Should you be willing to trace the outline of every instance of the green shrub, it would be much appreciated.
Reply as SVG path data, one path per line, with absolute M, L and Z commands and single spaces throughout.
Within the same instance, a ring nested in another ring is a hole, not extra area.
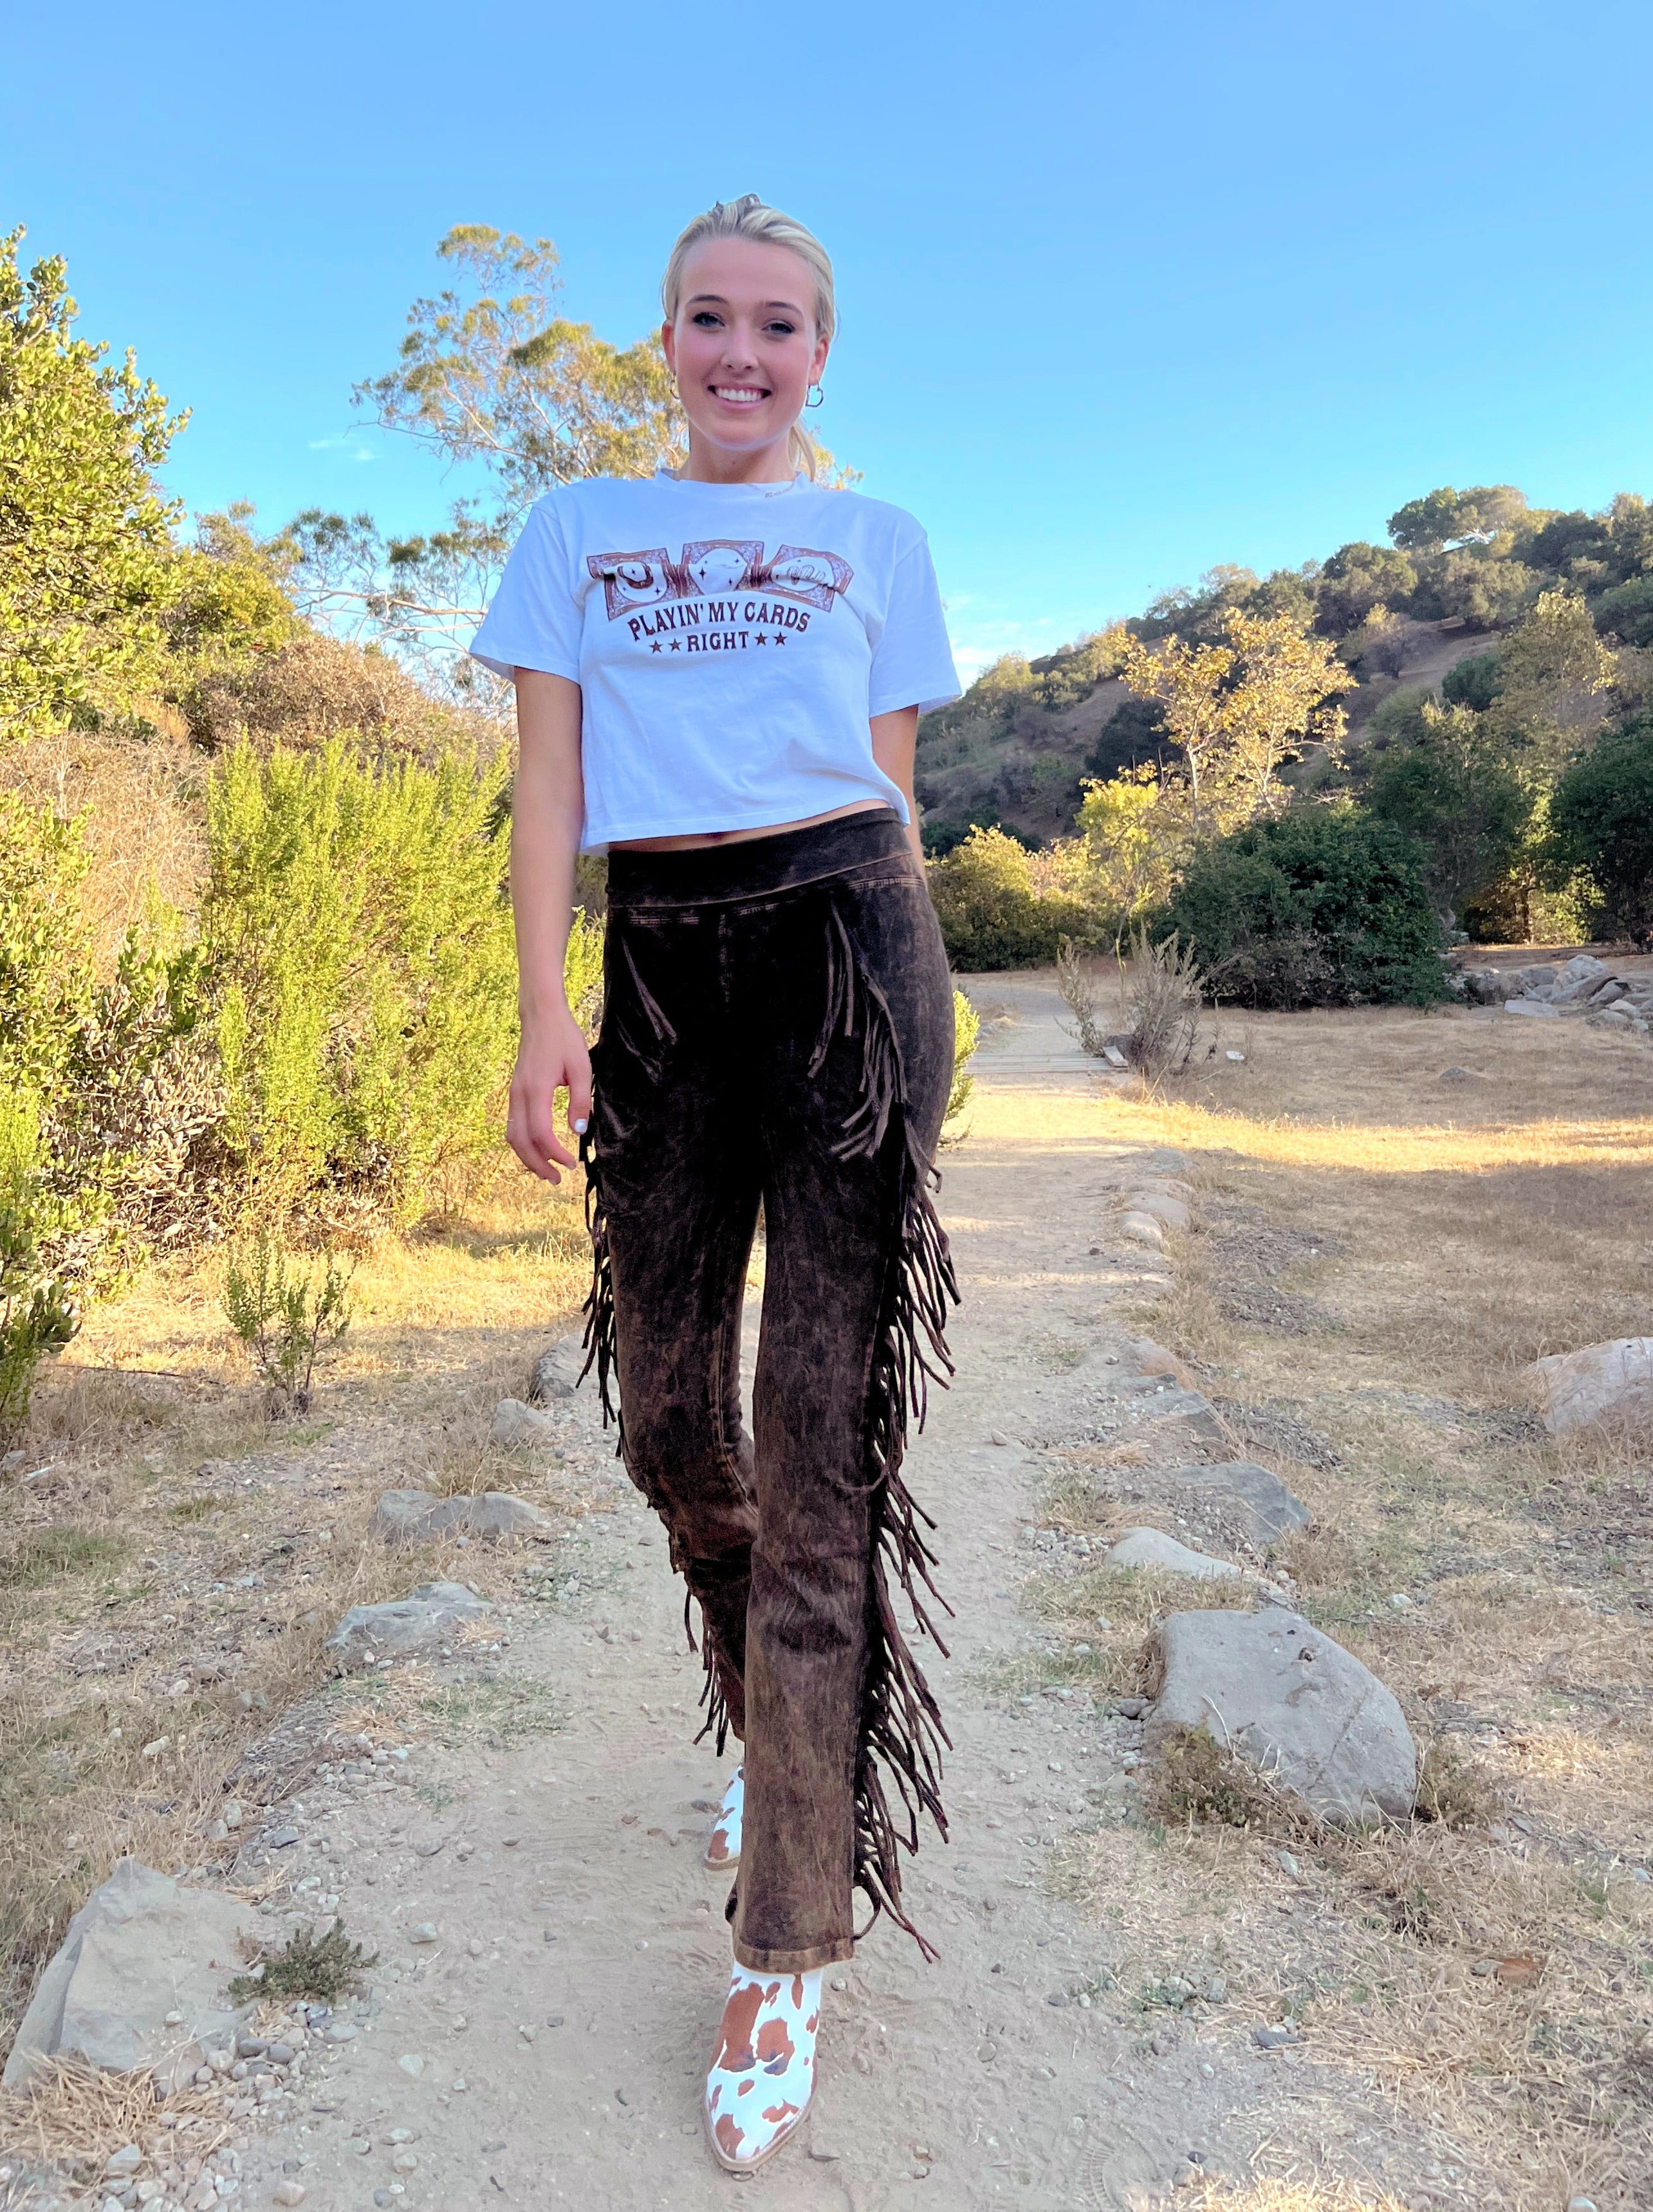
M 234 1331 L 250 1351 L 281 1414 L 308 1412 L 315 1362 L 321 1349 L 337 1344 L 349 1323 L 349 1277 L 326 1255 L 319 1281 L 312 1271 L 290 1273 L 288 1256 L 267 1231 L 256 1231 L 246 1249 L 231 1252 L 226 1271 L 223 1309 Z
M 303 755 L 278 747 L 260 758 L 244 743 L 225 757 L 209 786 L 210 872 L 201 908 L 226 1106 L 222 1136 L 258 1218 L 273 1221 L 295 1209 L 404 1226 L 426 1209 L 433 1178 L 498 1144 L 500 1097 L 516 1047 L 515 969 L 504 879 L 507 851 L 498 769 L 479 774 L 463 758 L 369 760 L 337 740 Z
M 1466 707 L 1478 713 L 1487 710 L 1503 690 L 1504 658 L 1497 650 L 1473 656 L 1457 664 L 1442 680 L 1441 695 L 1446 704 Z
M 1368 754 L 1365 801 L 1372 812 L 1415 838 L 1424 853 L 1425 878 L 1441 912 L 1461 910 L 1468 896 L 1499 878 L 1513 861 L 1533 809 L 1532 797 L 1510 757 L 1509 747 L 1485 718 L 1461 702 L 1443 708 L 1425 697 L 1404 726 L 1394 728 L 1387 744 Z
M 1273 820 L 1256 823 L 1198 849 L 1153 934 L 1164 938 L 1174 932 L 1196 951 L 1213 994 L 1266 1007 L 1373 1002 L 1426 1004 L 1444 996 L 1440 927 L 1431 903 L 1419 849 L 1403 832 L 1346 804 L 1334 806 L 1303 805 Z
M 1571 764 L 1564 774 L 1553 798 L 1551 813 L 1559 872 L 1577 866 L 1587 870 L 1601 897 L 1604 925 L 1609 932 L 1644 943 L 1653 938 L 1653 720 L 1643 719 L 1602 736 L 1592 750 Z
M 949 957 L 955 967 L 970 972 L 1053 963 L 1062 936 L 1089 943 L 1097 936 L 1097 917 L 1077 899 L 1035 890 L 1026 850 L 1016 839 L 1000 830 L 976 828 L 954 850 L 928 866 L 927 873 Z
M 963 993 L 955 988 L 953 994 L 955 1035 L 952 1082 L 944 1117 L 944 1127 L 954 1121 L 966 1106 L 973 1091 L 974 1078 L 969 1072 L 969 1063 L 976 1050 L 980 1035 L 980 1017 Z
M 22 1425 L 39 1358 L 72 1339 L 85 1296 L 116 1278 L 140 1220 L 163 1187 L 176 1142 L 171 1111 L 177 1087 L 158 1079 L 161 1064 L 194 1024 L 198 962 L 189 951 L 167 957 L 129 939 L 112 978 L 99 980 L 79 896 L 87 863 L 79 824 L 0 791 L 0 1428 L 15 1432 Z

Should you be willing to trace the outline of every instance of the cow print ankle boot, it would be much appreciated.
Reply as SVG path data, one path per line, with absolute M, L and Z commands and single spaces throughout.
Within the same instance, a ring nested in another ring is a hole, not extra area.
M 715 2056 L 707 2078 L 703 2115 L 708 2140 L 718 2162 L 731 2173 L 750 2173 L 773 2155 L 796 2130 L 808 2109 L 815 2085 L 815 2060 L 821 1996 L 821 1969 L 798 1974 L 755 1972 L 738 1965 L 733 1970 Z
M 708 1869 L 732 1873 L 739 1865 L 744 1807 L 744 1765 L 737 1767 L 727 1786 L 705 1850 L 704 1863 Z

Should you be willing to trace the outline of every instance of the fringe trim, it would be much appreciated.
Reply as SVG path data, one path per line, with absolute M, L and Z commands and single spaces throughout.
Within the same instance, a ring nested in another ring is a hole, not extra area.
M 959 1302 L 956 1275 L 932 1195 L 940 1179 L 909 1127 L 900 1048 L 888 1001 L 861 964 L 836 900 L 829 901 L 828 1005 L 810 1070 L 817 1073 L 836 1036 L 861 1042 L 861 1094 L 834 1149 L 835 1157 L 876 1158 L 887 1145 L 896 1147 L 900 1224 L 889 1271 L 872 1364 L 867 1431 L 874 1530 L 871 1637 L 856 1773 L 856 1834 L 854 1881 L 873 1906 L 865 1935 L 882 1912 L 914 1939 L 927 1962 L 939 1954 L 902 1909 L 900 1850 L 917 1851 L 920 1813 L 929 1814 L 945 1842 L 949 1831 L 941 1796 L 943 1747 L 951 1747 L 937 1703 L 896 1623 L 890 1576 L 909 1603 L 919 1631 L 949 1656 L 929 1605 L 953 1613 L 932 1577 L 937 1558 L 923 1534 L 937 1525 L 911 1496 L 900 1474 L 909 1427 L 922 1427 L 932 1380 L 945 1387 L 954 1370 L 944 1334 L 947 1305 Z
M 714 1640 L 703 1604 L 702 1607 L 702 1637 L 697 1643 L 690 1622 L 690 1606 L 694 1600 L 692 1591 L 684 1590 L 684 1624 L 690 1650 L 702 1655 L 705 1678 L 698 1704 L 707 1717 L 694 1741 L 698 1743 L 711 1735 L 714 1739 L 714 1754 L 720 1759 L 724 1754 L 731 1723 L 726 1694 L 718 1669 Z

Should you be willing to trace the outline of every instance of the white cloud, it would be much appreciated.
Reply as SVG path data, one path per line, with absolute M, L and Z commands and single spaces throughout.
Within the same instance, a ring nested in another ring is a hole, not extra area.
M 357 432 L 341 433 L 309 441 L 309 451 L 336 453 L 346 459 L 359 463 L 373 463 L 380 456 Z

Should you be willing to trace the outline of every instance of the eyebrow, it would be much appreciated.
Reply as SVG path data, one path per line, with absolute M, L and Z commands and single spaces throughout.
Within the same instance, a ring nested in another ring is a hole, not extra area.
M 726 306 L 728 302 L 725 295 L 699 294 L 691 296 L 686 304 L 690 307 L 699 304 Z M 779 308 L 802 316 L 804 310 L 793 302 L 777 300 L 759 303 L 764 307 L 770 309 Z

